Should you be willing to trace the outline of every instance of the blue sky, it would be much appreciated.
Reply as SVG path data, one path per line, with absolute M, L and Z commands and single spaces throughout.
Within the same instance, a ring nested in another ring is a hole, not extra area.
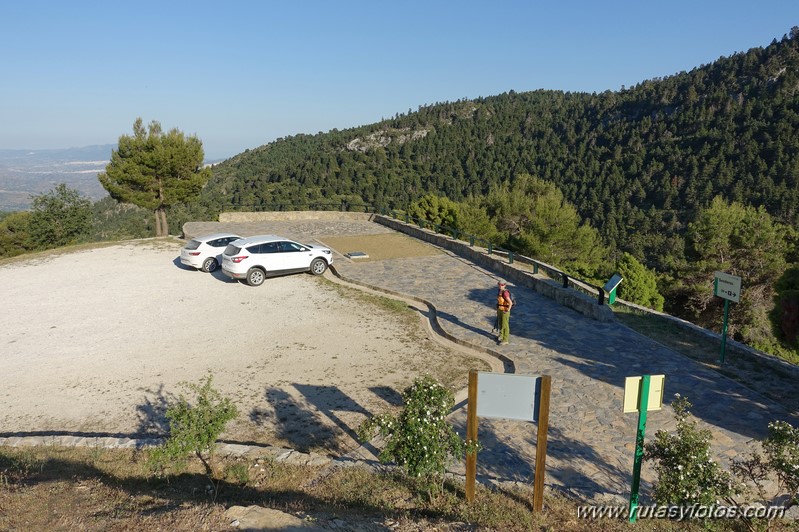
M 541 89 L 600 92 L 687 70 L 753 47 L 764 47 L 799 25 L 799 1 L 675 0 L 668 2 L 626 1 L 420 1 L 233 1 L 173 0 L 121 2 L 10 0 L 0 5 L 0 148 L 61 148 L 115 143 L 120 135 L 130 134 L 136 117 L 159 121 L 165 129 L 176 127 L 203 140 L 207 159 L 225 158 L 285 136 L 368 124 L 431 103 Z

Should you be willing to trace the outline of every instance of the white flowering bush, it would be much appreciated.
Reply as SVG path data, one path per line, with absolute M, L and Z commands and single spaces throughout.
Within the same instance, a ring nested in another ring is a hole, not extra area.
M 454 397 L 452 392 L 437 382 L 430 375 L 416 379 L 402 394 L 404 407 L 397 415 L 386 413 L 375 416 L 363 422 L 357 432 L 362 441 L 369 441 L 378 434 L 386 441 L 378 457 L 382 463 L 395 462 L 411 477 L 416 478 L 427 484 L 430 492 L 441 489 L 446 466 L 453 460 L 463 457 L 465 452 L 477 452 L 479 445 L 475 442 L 465 442 L 454 430 L 446 419 L 454 405 Z
M 711 431 L 698 429 L 696 421 L 690 418 L 691 402 L 677 394 L 672 404 L 677 423 L 676 432 L 657 431 L 654 441 L 645 445 L 644 459 L 654 461 L 658 477 L 654 485 L 655 491 L 654 496 L 657 504 L 670 505 L 712 504 L 723 498 L 730 497 L 739 492 L 740 488 L 731 475 L 710 457 Z
M 794 504 L 799 503 L 799 429 L 784 421 L 777 421 L 769 424 L 769 437 L 762 442 L 769 468 L 776 473 L 781 485 L 791 496 Z
M 799 504 L 799 429 L 784 421 L 769 422 L 768 428 L 769 436 L 761 442 L 765 457 L 754 451 L 747 459 L 736 461 L 733 465 L 733 471 L 736 475 L 755 487 L 760 498 L 766 500 L 770 497 L 763 483 L 773 475 L 776 476 L 781 492 L 787 493 L 788 499 L 784 504 L 788 507 Z

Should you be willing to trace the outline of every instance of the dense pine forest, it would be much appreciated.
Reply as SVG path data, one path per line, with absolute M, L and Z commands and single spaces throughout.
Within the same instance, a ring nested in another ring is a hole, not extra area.
M 741 304 L 733 306 L 730 333 L 738 339 L 789 358 L 799 359 L 799 245 L 799 26 L 788 34 L 764 48 L 754 48 L 684 72 L 597 94 L 540 90 L 426 105 L 364 127 L 283 138 L 241 154 L 213 167 L 212 177 L 195 201 L 170 205 L 169 220 L 172 233 L 179 233 L 183 220 L 212 219 L 223 210 L 305 209 L 315 204 L 361 204 L 404 211 L 487 238 L 497 245 L 532 256 L 588 280 L 603 280 L 616 270 L 625 275 L 619 296 L 719 330 L 721 301 L 711 295 L 714 270 L 742 276 L 744 288 Z M 106 199 L 94 205 L 94 236 L 105 239 L 126 234 L 130 222 L 141 232 L 148 224 L 140 214 Z M 23 233 L 12 229 L 22 221 L 13 216 L 0 221 L 0 247 Z
M 787 38 L 670 77 L 649 80 L 622 91 L 594 94 L 536 91 L 430 105 L 367 127 L 287 138 L 244 153 L 216 167 L 205 195 L 216 204 L 260 205 L 328 200 L 353 199 L 380 207 L 404 208 L 426 193 L 435 193 L 459 202 L 470 195 L 484 195 L 495 186 L 526 173 L 553 183 L 605 240 L 661 269 L 683 248 L 675 243 L 691 220 L 717 196 L 746 205 L 762 206 L 781 223 L 797 225 L 799 214 L 799 30 Z

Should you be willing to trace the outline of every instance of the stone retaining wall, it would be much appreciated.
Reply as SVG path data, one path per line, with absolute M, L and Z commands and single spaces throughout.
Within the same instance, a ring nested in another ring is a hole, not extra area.
M 613 312 L 607 305 L 599 305 L 597 299 L 570 288 L 565 288 L 558 282 L 522 269 L 501 259 L 499 255 L 489 255 L 485 248 L 470 245 L 466 242 L 381 215 L 374 215 L 373 221 L 408 235 L 449 250 L 458 255 L 465 258 L 478 265 L 495 272 L 513 284 L 530 288 L 554 300 L 561 305 L 569 307 L 590 318 L 603 322 L 611 322 L 615 320 Z
M 726 355 L 745 357 L 756 360 L 761 364 L 767 365 L 774 370 L 793 375 L 799 380 L 799 366 L 793 364 L 776 356 L 763 352 L 734 340 L 728 337 L 726 344 Z M 640 312 L 658 316 L 703 340 L 717 342 L 720 351 L 721 335 L 710 330 L 701 327 L 685 320 L 626 301 L 617 298 L 615 304 L 633 309 Z
M 342 212 L 343 211 L 268 211 L 266 212 L 224 212 L 219 214 L 219 222 L 224 223 L 235 223 L 269 221 L 324 220 L 371 220 L 374 215 L 370 213 Z

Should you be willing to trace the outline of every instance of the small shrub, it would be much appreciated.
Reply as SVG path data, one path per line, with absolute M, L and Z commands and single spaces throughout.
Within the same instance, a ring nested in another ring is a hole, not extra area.
M 202 461 L 208 474 L 213 474 L 209 459 L 213 453 L 215 442 L 229 421 L 235 418 L 238 412 L 231 400 L 223 397 L 212 386 L 212 376 L 209 374 L 198 383 L 180 383 L 184 388 L 194 393 L 195 397 L 192 405 L 181 393 L 177 403 L 168 407 L 166 414 L 171 429 L 166 441 L 150 454 L 150 464 L 153 469 L 163 474 L 168 469 L 182 471 L 185 467 L 187 459 L 193 454 Z
M 232 464 L 227 465 L 225 469 L 225 478 L 231 479 L 240 485 L 245 486 L 250 482 L 250 476 L 249 465 L 244 462 L 237 462 Z
M 696 422 L 690 419 L 691 402 L 677 394 L 672 405 L 677 422 L 676 433 L 672 434 L 666 431 L 657 431 L 654 441 L 646 444 L 644 459 L 656 461 L 655 467 L 658 477 L 655 483 L 655 500 L 659 505 L 673 505 L 712 504 L 723 498 L 729 497 L 740 491 L 731 474 L 724 470 L 710 456 L 711 431 L 698 429 Z
M 358 436 L 366 442 L 378 434 L 385 439 L 385 445 L 378 456 L 383 463 L 396 462 L 408 476 L 418 479 L 425 483 L 429 494 L 440 493 L 443 488 L 443 480 L 447 464 L 452 460 L 460 458 L 467 452 L 477 452 L 479 445 L 475 442 L 464 442 L 446 419 L 454 405 L 454 397 L 451 391 L 441 385 L 428 375 L 417 379 L 403 393 L 404 408 L 397 416 L 385 413 L 368 419 L 359 427 Z
M 769 424 L 769 435 L 763 445 L 769 468 L 775 472 L 782 488 L 792 497 L 791 503 L 795 504 L 799 503 L 799 429 L 784 421 L 777 421 Z

